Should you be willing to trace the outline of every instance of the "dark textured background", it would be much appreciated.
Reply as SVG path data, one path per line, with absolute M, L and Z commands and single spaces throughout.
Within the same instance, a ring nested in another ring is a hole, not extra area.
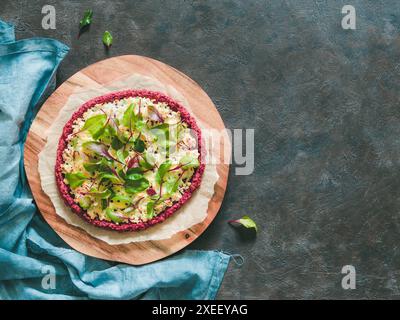
M 228 128 L 256 128 L 256 162 L 254 174 L 247 176 L 235 176 L 232 170 L 224 204 L 216 220 L 190 248 L 207 249 L 220 249 L 244 255 L 245 263 L 240 269 L 231 263 L 218 298 L 398 298 L 400 274 L 399 232 L 400 222 L 400 110 L 399 105 L 400 1 L 322 1 L 243 1 L 197 1 L 193 0 L 147 1 L 61 1 L 1 0 L 0 17 L 16 24 L 18 37 L 47 36 L 59 39 L 71 47 L 71 51 L 61 66 L 58 75 L 59 84 L 81 68 L 110 56 L 126 54 L 146 55 L 167 63 L 181 70 L 197 81 L 215 102 Z M 257 221 L 260 231 L 257 237 L 233 230 L 225 221 L 248 213 Z M 44 31 L 41 27 L 41 9 L 44 4 L 53 4 L 57 11 L 57 30 Z M 341 25 L 341 9 L 344 4 L 353 4 L 357 11 L 357 30 L 342 30 Z M 357 272 L 357 289 L 344 291 L 341 287 L 341 267 L 346 264 L 355 265 Z M 83 11 L 88 8 L 94 9 L 94 21 L 90 30 L 77 40 L 77 27 Z M 100 38 L 106 28 L 114 35 L 114 45 L 107 55 Z

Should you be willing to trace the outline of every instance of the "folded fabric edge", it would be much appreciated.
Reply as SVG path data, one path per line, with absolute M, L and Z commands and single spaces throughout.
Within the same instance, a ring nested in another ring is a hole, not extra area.
M 15 38 L 14 25 L 10 23 L 4 21 L 0 19 L 0 43 L 7 43 L 15 41 Z
M 19 40 L 11 43 L 0 43 L 0 55 L 6 55 L 11 54 L 28 52 L 37 51 L 42 51 L 55 52 L 60 59 L 61 59 L 67 54 L 69 50 L 68 46 L 55 39 L 35 37 L 33 38 Z
M 228 267 L 231 256 L 220 251 L 215 250 L 213 251 L 217 256 L 217 258 L 214 266 L 209 285 L 209 288 L 205 295 L 204 299 L 209 300 L 214 300 L 216 297 L 222 283 L 223 279 Z M 197 250 L 200 252 L 207 252 L 202 250 Z

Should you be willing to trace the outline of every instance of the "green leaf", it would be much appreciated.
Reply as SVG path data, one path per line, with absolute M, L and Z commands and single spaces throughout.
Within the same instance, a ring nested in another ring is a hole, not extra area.
M 102 40 L 104 45 L 109 48 L 112 44 L 113 42 L 113 38 L 110 32 L 109 31 L 105 31 L 103 35 Z
M 132 129 L 136 128 L 135 127 L 135 125 L 138 119 L 134 112 L 134 105 L 132 102 L 127 108 L 124 113 L 122 120 L 122 124 L 126 127 Z
M 145 150 L 145 145 L 144 141 L 138 138 L 138 139 L 135 140 L 134 145 L 134 150 L 141 153 Z
M 109 168 L 111 164 L 109 162 L 106 158 L 101 158 L 101 160 L 96 162 L 87 162 L 83 163 L 83 167 L 86 168 L 84 169 L 91 173 L 98 172 L 109 172 L 110 170 Z
M 155 180 L 160 186 L 162 182 L 165 175 L 171 167 L 172 163 L 169 159 L 162 164 L 160 166 L 155 176 Z
M 77 173 L 69 173 L 65 174 L 65 177 L 69 186 L 72 188 L 76 188 L 80 186 L 84 183 L 87 178 L 83 173 L 79 172 Z
M 131 174 L 127 174 L 126 177 L 129 180 L 139 180 L 144 178 L 142 174 L 138 173 L 129 173 Z
M 241 218 L 236 220 L 232 220 L 228 222 L 235 226 L 241 225 L 247 228 L 254 228 L 256 232 L 258 231 L 256 223 L 248 216 L 246 215 Z
M 80 21 L 80 29 L 87 26 L 91 24 L 92 22 L 93 11 L 89 9 L 84 12 L 84 16 L 83 17 Z
M 87 141 L 82 144 L 82 148 L 87 152 L 91 154 L 98 155 L 105 157 L 109 159 L 113 159 L 111 155 L 110 155 L 108 151 L 108 147 L 104 144 L 99 142 L 93 141 Z
M 175 175 L 171 175 L 169 176 L 168 176 L 165 183 L 166 191 L 167 193 L 172 195 L 173 194 L 178 190 L 179 184 L 181 178 L 180 174 L 177 178 Z
M 90 197 L 86 196 L 82 197 L 78 200 L 78 202 L 81 208 L 86 209 L 88 209 L 89 208 L 91 204 L 91 200 Z
M 117 195 L 113 197 L 110 199 L 114 202 L 121 202 L 125 203 L 130 204 L 132 203 L 132 199 L 129 197 L 121 195 Z
M 126 175 L 127 176 L 133 174 L 142 174 L 144 172 L 143 168 L 139 167 L 134 167 L 136 168 L 131 168 L 127 170 Z
M 103 180 L 109 181 L 113 183 L 121 183 L 121 181 L 115 174 L 107 173 L 103 173 L 99 175 L 99 180 L 100 184 Z
M 106 190 L 104 191 L 100 191 L 102 192 L 97 191 L 93 191 L 89 192 L 89 194 L 95 197 L 97 197 L 101 199 L 106 199 L 110 197 L 112 193 L 111 192 L 110 190 Z
M 87 119 L 83 127 L 82 126 L 82 131 L 88 130 L 94 139 L 96 139 L 101 135 L 104 130 L 104 126 L 106 122 L 107 116 L 104 114 L 98 114 Z
M 199 166 L 199 162 L 198 158 L 191 154 L 188 154 L 183 157 L 179 161 L 182 166 L 183 169 L 193 168 L 197 168 Z
M 154 215 L 154 208 L 155 202 L 153 201 L 149 201 L 147 204 L 146 210 L 147 216 L 150 220 Z
M 115 212 L 109 208 L 107 208 L 105 212 L 107 217 L 114 222 L 117 223 L 123 222 L 124 218 L 122 215 Z
M 125 163 L 125 160 L 129 153 L 125 150 L 120 149 L 116 151 L 117 158 L 120 162 Z
M 112 138 L 111 146 L 114 150 L 118 150 L 122 148 L 124 145 L 124 143 L 116 136 Z
M 142 156 L 139 161 L 139 165 L 148 170 L 151 169 L 155 166 L 155 160 L 154 156 L 146 152 L 145 152 Z
M 170 125 L 166 123 L 161 124 L 150 129 L 150 131 L 159 146 L 161 151 L 165 151 L 167 155 L 169 154 L 170 144 L 169 137 L 170 139 L 170 130 L 169 132 Z
M 142 179 L 137 179 L 135 180 L 131 179 L 127 179 L 125 185 L 125 191 L 130 194 L 134 194 L 145 190 L 149 187 L 150 183 L 149 182 L 146 178 L 140 178 Z

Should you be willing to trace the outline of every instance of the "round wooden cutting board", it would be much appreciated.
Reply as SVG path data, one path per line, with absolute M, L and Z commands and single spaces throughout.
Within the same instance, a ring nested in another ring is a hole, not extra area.
M 206 219 L 202 222 L 174 235 L 172 238 L 158 241 L 148 241 L 117 245 L 111 245 L 91 236 L 83 230 L 79 228 L 66 223 L 56 212 L 49 198 L 41 188 L 40 178 L 38 170 L 38 156 L 46 144 L 48 130 L 61 109 L 67 101 L 70 95 L 77 90 L 89 89 L 95 85 L 109 85 L 121 78 L 133 74 L 139 74 L 154 78 L 164 84 L 171 85 L 183 95 L 190 105 L 196 118 L 205 123 L 211 128 L 222 130 L 226 128 L 214 104 L 200 86 L 187 76 L 175 69 L 159 61 L 141 56 L 127 55 L 107 59 L 96 63 L 78 72 L 61 85 L 45 102 L 31 126 L 25 145 L 24 154 L 24 163 L 28 180 L 37 205 L 44 218 L 63 240 L 67 242 L 71 247 L 89 256 L 136 265 L 152 262 L 168 256 L 182 249 L 196 239 L 209 225 L 215 217 L 221 205 L 226 188 L 229 168 L 227 161 L 223 161 L 223 152 L 217 168 L 219 179 L 215 185 L 214 194 L 209 203 Z M 225 155 L 230 153 L 231 146 L 225 144 L 222 150 L 226 150 Z

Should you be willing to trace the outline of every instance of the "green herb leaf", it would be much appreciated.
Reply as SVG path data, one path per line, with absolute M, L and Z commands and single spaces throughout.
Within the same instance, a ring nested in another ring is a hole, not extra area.
M 171 142 L 169 141 L 170 137 L 170 133 L 169 128 L 170 130 L 170 125 L 166 123 L 164 123 L 150 129 L 150 132 L 159 146 L 161 152 L 165 152 L 167 156 L 169 153 L 170 146 Z
M 148 170 L 151 169 L 155 166 L 155 160 L 154 156 L 146 152 L 145 152 L 142 156 L 139 161 L 139 165 Z
M 118 150 L 122 148 L 124 145 L 124 143 L 116 136 L 112 138 L 111 146 L 114 150 Z
M 103 173 L 99 175 L 99 182 L 102 183 L 103 181 L 104 180 L 109 181 L 113 183 L 121 183 L 121 181 L 115 174 L 107 173 Z
M 133 174 L 142 174 L 144 172 L 143 168 L 139 167 L 134 167 L 136 168 L 131 168 L 127 170 L 126 174 L 127 176 Z
M 88 209 L 91 205 L 91 201 L 90 197 L 86 196 L 82 197 L 78 200 L 78 202 L 81 208 L 86 209 Z
M 149 187 L 150 183 L 149 182 L 146 178 L 134 179 L 131 178 L 135 178 L 131 175 L 130 176 L 131 179 L 127 179 L 125 185 L 125 191 L 130 194 L 134 194 L 145 190 Z
M 82 131 L 88 130 L 94 139 L 97 139 L 101 134 L 103 130 L 104 132 L 104 126 L 106 122 L 107 116 L 104 114 L 100 114 L 94 116 L 87 119 L 82 129 Z
M 177 178 L 175 175 L 169 175 L 166 179 L 165 185 L 166 189 L 166 192 L 169 194 L 173 194 L 178 190 L 179 184 L 181 178 L 180 174 Z
M 165 175 L 171 167 L 172 163 L 170 160 L 168 160 L 161 164 L 155 176 L 155 180 L 160 186 L 162 182 Z
M 84 16 L 83 17 L 80 21 L 80 29 L 85 28 L 83 27 L 89 26 L 92 22 L 93 11 L 89 9 L 84 12 Z
M 150 220 L 154 215 L 154 207 L 155 203 L 154 201 L 150 201 L 147 203 L 146 212 L 147 210 L 146 214 L 147 212 L 147 216 Z
M 113 197 L 110 199 L 114 202 L 120 202 L 127 203 L 128 205 L 132 203 L 132 199 L 129 197 L 121 195 L 117 195 Z
M 127 108 L 124 113 L 122 120 L 122 124 L 126 127 L 132 129 L 134 129 L 137 121 L 138 121 L 138 117 L 135 115 L 134 110 L 134 105 L 132 102 Z
M 83 167 L 86 168 L 84 169 L 91 173 L 98 172 L 109 172 L 110 170 L 109 168 L 111 164 L 110 163 L 106 158 L 101 158 L 101 160 L 96 162 L 87 162 L 83 163 Z
M 197 168 L 199 166 L 199 162 L 198 158 L 191 154 L 188 154 L 186 155 L 180 159 L 180 164 L 181 164 L 183 169 L 193 168 Z
M 145 145 L 144 141 L 140 139 L 136 139 L 134 143 L 134 150 L 141 153 L 145 150 Z
M 254 228 L 256 232 L 258 231 L 256 223 L 248 216 L 246 215 L 241 218 L 236 220 L 227 221 L 231 224 L 235 226 L 239 226 L 241 225 L 247 228 Z
M 109 31 L 105 31 L 102 38 L 103 44 L 108 48 L 112 45 L 113 41 L 113 38 L 110 32 Z
M 123 215 L 113 211 L 112 209 L 108 208 L 107 208 L 105 212 L 107 217 L 114 222 L 117 223 L 124 222 L 122 221 L 127 218 L 123 216 Z
M 129 153 L 125 150 L 119 149 L 116 153 L 117 157 L 120 162 L 125 163 L 125 160 Z
M 112 193 L 111 192 L 110 190 L 100 191 L 102 192 L 96 191 L 92 190 L 94 191 L 89 192 L 89 194 L 95 197 L 97 197 L 101 199 L 106 199 L 110 197 Z
M 69 186 L 72 188 L 76 188 L 82 185 L 87 178 L 83 173 L 79 172 L 77 173 L 69 173 L 65 174 L 65 177 Z
M 129 180 L 139 180 L 144 178 L 142 174 L 138 173 L 129 173 L 131 174 L 127 174 L 126 177 Z

